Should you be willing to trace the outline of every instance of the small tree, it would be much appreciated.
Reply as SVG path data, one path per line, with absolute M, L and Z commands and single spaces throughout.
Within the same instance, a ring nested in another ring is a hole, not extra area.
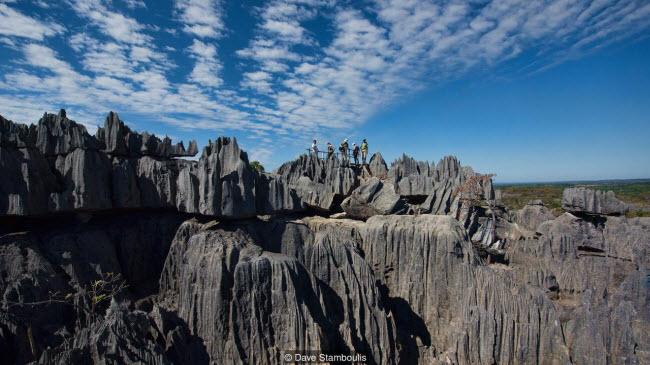
M 6 301 L 7 310 L 12 308 L 39 307 L 43 305 L 62 304 L 72 306 L 78 315 L 82 314 L 87 326 L 91 325 L 96 319 L 98 315 L 103 313 L 106 304 L 128 287 L 121 275 L 109 272 L 100 274 L 100 278 L 81 288 L 76 292 L 70 292 L 50 291 L 48 294 L 48 299 L 30 302 L 24 302 Z M 24 323 L 32 356 L 37 359 L 39 355 L 34 337 L 31 323 L 26 319 L 30 312 L 20 314 L 12 313 L 8 311 L 0 311 L 0 319 L 17 323 Z M 69 343 L 69 334 L 66 329 L 56 333 L 63 341 L 67 346 Z
M 459 197 L 460 201 L 471 207 L 482 207 L 486 206 L 490 209 L 492 221 L 492 237 L 496 237 L 496 201 L 487 196 L 486 197 L 485 188 L 491 181 L 492 177 L 497 176 L 494 174 L 478 174 L 471 176 L 462 184 L 457 188 L 455 192 Z
M 95 280 L 88 285 L 83 287 L 77 292 L 73 292 L 63 293 L 58 291 L 54 292 L 50 291 L 47 299 L 39 301 L 29 302 L 21 302 L 7 301 L 7 308 L 18 307 L 34 307 L 57 303 L 71 305 L 76 309 L 78 313 L 83 313 L 86 317 L 88 323 L 92 323 L 100 312 L 103 305 L 121 293 L 128 286 L 122 278 L 121 274 L 117 274 L 110 272 L 101 274 L 99 279 Z
M 250 163 L 251 167 L 258 172 L 261 173 L 265 172 L 265 168 L 264 167 L 260 162 L 255 160 Z

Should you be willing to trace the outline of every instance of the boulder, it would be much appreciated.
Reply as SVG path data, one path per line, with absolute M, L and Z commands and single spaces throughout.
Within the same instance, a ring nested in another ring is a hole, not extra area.
M 616 198 L 615 194 L 611 191 L 604 192 L 583 187 L 575 187 L 573 188 L 568 188 L 563 191 L 562 206 L 564 210 L 575 213 L 580 213 L 602 215 L 624 215 L 629 209 L 628 205 Z
M 375 215 L 399 214 L 405 212 L 407 208 L 406 202 L 395 192 L 395 189 L 391 182 L 383 182 L 375 176 L 366 181 L 360 186 L 352 192 L 352 194 L 343 201 L 341 205 L 342 209 L 351 217 L 361 219 L 366 219 Z
M 523 208 L 516 211 L 513 216 L 513 221 L 527 229 L 532 231 L 536 231 L 538 226 L 543 222 L 554 219 L 555 217 L 551 211 L 545 206 L 541 200 L 530 200 Z

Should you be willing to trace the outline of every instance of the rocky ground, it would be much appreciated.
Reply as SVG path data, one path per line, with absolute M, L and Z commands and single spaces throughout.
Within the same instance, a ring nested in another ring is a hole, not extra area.
M 563 191 L 563 214 L 557 217 L 540 201 L 531 201 L 521 209 L 511 211 L 495 197 L 491 180 L 447 156 L 434 165 L 404 156 L 389 165 L 376 153 L 365 168 L 304 155 L 269 174 L 255 171 L 234 138 L 219 138 L 205 147 L 198 161 L 179 159 L 198 153 L 195 142 L 185 146 L 129 129 L 112 112 L 94 137 L 63 113 L 45 115 L 36 125 L 25 126 L 0 118 L 0 358 L 6 363 L 280 364 L 284 351 L 312 351 L 336 354 L 364 353 L 369 364 L 650 364 L 650 218 L 626 218 L 627 206 L 610 193 L 578 188 Z

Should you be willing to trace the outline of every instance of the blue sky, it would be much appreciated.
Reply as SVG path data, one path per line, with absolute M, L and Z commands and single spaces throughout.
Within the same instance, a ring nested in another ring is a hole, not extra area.
M 625 0 L 576 1 L 480 0 L 463 2 L 414 0 L 335 1 L 327 0 L 233 1 L 203 0 L 153 1 L 132 0 L 0 1 L 0 114 L 17 122 L 35 123 L 43 112 L 67 108 L 68 116 L 94 131 L 110 109 L 116 111 L 129 126 L 182 140 L 197 139 L 200 145 L 220 135 L 236 136 L 252 158 L 272 167 L 297 156 L 315 136 L 322 145 L 348 137 L 355 141 L 368 137 L 372 151 L 380 150 L 389 162 L 404 151 L 422 160 L 435 161 L 449 153 L 479 171 L 497 173 L 497 181 L 542 181 L 650 177 L 650 2 Z

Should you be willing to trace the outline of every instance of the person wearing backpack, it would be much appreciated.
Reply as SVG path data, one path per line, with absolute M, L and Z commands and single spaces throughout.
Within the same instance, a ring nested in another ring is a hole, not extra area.
M 334 149 L 333 145 L 329 142 L 327 144 L 327 158 L 328 160 L 332 158 L 334 153 Z
M 348 153 L 349 149 L 348 140 L 346 137 L 341 143 L 339 149 L 339 150 L 341 153 L 342 157 L 342 161 L 347 161 L 348 159 Z

